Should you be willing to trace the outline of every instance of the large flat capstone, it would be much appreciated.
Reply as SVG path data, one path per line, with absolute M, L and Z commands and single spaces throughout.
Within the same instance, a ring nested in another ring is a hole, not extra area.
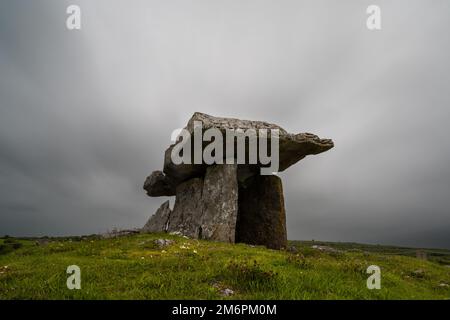
M 194 122 L 202 122 L 202 132 L 212 128 L 218 129 L 225 136 L 227 130 L 233 130 L 240 129 L 244 131 L 251 129 L 257 130 L 264 129 L 270 130 L 275 129 L 279 129 L 279 171 L 281 172 L 304 158 L 308 155 L 315 155 L 331 149 L 334 145 L 331 139 L 322 139 L 315 135 L 310 133 L 305 133 L 291 134 L 281 127 L 277 125 L 262 121 L 257 121 L 243 120 L 232 118 L 215 117 L 202 113 L 196 112 L 191 118 L 185 128 L 193 137 L 194 133 Z M 175 195 L 175 187 L 179 184 L 193 177 L 204 176 L 207 167 L 207 163 L 194 164 L 193 157 L 190 164 L 183 163 L 179 164 L 174 164 L 171 156 L 172 150 L 176 144 L 176 142 L 167 148 L 164 154 L 164 162 L 163 173 L 160 171 L 155 171 L 148 177 L 144 187 L 147 192 L 150 196 L 170 196 Z M 237 158 L 237 149 L 235 146 L 233 157 Z M 210 143 L 208 142 L 203 142 L 203 149 Z M 248 140 L 245 144 L 248 157 Z M 255 174 L 259 173 L 258 170 L 254 170 Z M 223 154 L 225 159 L 226 153 L 224 150 Z M 195 143 L 191 142 L 192 148 Z M 256 139 L 260 139 L 259 134 Z

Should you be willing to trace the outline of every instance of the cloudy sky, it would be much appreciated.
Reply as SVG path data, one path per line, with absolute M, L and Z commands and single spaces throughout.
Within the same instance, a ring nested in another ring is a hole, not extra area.
M 289 238 L 360 242 L 450 248 L 450 36 L 450 2 L 446 0 L 343 1 L 185 0 L 174 1 L 80 0 L 42 0 L 38 1 L 0 0 L 0 234 L 21 235 L 60 235 L 102 232 L 112 228 L 140 227 L 166 198 L 148 198 L 142 188 L 145 177 L 154 170 L 162 168 L 164 150 L 169 143 L 172 130 L 183 126 L 195 110 L 215 115 L 273 122 L 292 132 L 310 132 L 335 141 L 335 148 L 323 154 L 308 157 L 283 173 Z M 378 3 L 382 14 L 382 31 L 369 31 L 366 27 L 366 7 Z M 71 4 L 80 5 L 82 12 L 82 30 L 66 30 L 66 7 Z

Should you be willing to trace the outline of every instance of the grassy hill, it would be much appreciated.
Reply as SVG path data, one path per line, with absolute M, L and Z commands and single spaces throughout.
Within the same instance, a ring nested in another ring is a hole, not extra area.
M 296 250 L 278 251 L 241 244 L 236 245 L 188 239 L 179 236 L 163 234 L 139 234 L 128 236 L 105 239 L 96 236 L 72 238 L 37 239 L 0 239 L 0 299 L 450 299 L 450 269 L 448 264 L 450 252 L 445 250 L 428 250 L 428 261 L 416 259 L 413 253 L 417 249 L 353 244 L 306 242 L 292 241 L 290 245 L 295 246 Z M 69 265 L 78 265 L 81 269 L 81 290 L 68 290 L 66 284 L 67 276 L 66 269 Z M 366 270 L 369 265 L 378 265 L 381 269 L 381 290 L 369 290 L 366 286 L 367 277 Z M 156 239 L 168 239 L 174 242 L 166 246 L 155 243 Z M 321 250 L 310 247 L 314 245 L 326 245 L 338 250 Z

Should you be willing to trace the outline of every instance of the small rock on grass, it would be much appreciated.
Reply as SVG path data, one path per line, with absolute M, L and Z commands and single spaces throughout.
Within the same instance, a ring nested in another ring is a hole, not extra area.
M 290 252 L 296 254 L 294 253 L 298 253 L 298 250 L 296 246 L 290 246 L 288 250 Z
M 224 288 L 226 289 L 220 290 L 220 294 L 223 296 L 230 296 L 234 294 L 234 291 L 228 288 Z
M 154 241 L 156 245 L 158 245 L 160 247 L 165 247 L 170 245 L 174 243 L 174 241 L 173 240 L 165 239 L 158 239 Z
M 313 245 L 312 248 L 323 252 L 332 253 L 339 253 L 343 251 L 341 251 L 336 249 L 328 246 L 317 245 Z
M 232 295 L 235 293 L 234 290 L 231 289 L 224 286 L 223 284 L 219 283 L 215 282 L 217 283 L 213 283 L 213 287 L 218 290 L 219 294 L 224 297 L 227 297 Z

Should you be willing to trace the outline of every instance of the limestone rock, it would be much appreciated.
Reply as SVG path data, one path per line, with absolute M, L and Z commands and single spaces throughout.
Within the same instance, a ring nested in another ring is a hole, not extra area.
M 236 242 L 240 242 L 257 245 L 264 245 L 269 248 L 276 249 L 286 248 L 287 244 L 286 221 L 282 183 L 279 177 L 271 175 L 272 176 L 256 176 L 252 178 L 247 186 L 241 186 L 239 189 L 239 211 L 236 229 Z
M 164 248 L 171 245 L 175 243 L 173 240 L 165 239 L 158 239 L 154 241 L 155 245 L 156 245 L 160 248 Z
M 198 238 L 202 212 L 202 206 L 201 199 L 202 201 L 203 178 L 194 178 L 181 183 L 176 189 L 176 198 L 174 208 L 169 220 L 168 229 L 169 232 L 179 232 L 182 234 L 192 238 Z
M 167 148 L 164 155 L 164 168 L 163 170 L 166 176 L 171 178 L 169 179 L 176 185 L 193 177 L 200 177 L 204 175 L 206 170 L 207 165 L 201 164 L 193 164 L 192 165 L 193 161 L 189 164 L 182 163 L 177 165 L 173 164 L 171 157 L 172 148 L 176 145 L 174 144 Z M 193 154 L 193 152 L 190 153 Z
M 147 177 L 143 187 L 147 192 L 148 195 L 153 197 L 166 196 L 171 196 L 175 195 L 175 187 L 173 182 L 166 176 L 165 176 L 163 172 L 159 171 L 154 171 L 151 175 Z
M 141 231 L 144 232 L 167 232 L 168 222 L 171 214 L 171 210 L 169 206 L 169 201 L 165 201 L 160 207 L 153 216 L 150 217 L 150 218 Z
M 235 230 L 238 207 L 238 192 L 237 169 L 237 165 L 219 165 L 211 166 L 207 168 L 203 186 L 202 199 L 202 217 L 200 238 L 234 243 L 235 239 Z
M 312 248 L 323 252 L 330 253 L 340 253 L 343 251 L 330 247 L 331 246 L 319 245 L 312 245 Z
M 318 154 L 331 149 L 334 145 L 331 139 L 321 139 L 316 135 L 309 133 L 292 134 L 277 125 L 261 121 L 254 121 L 231 118 L 214 117 L 203 113 L 196 112 L 189 121 L 186 127 L 193 137 L 194 131 L 194 121 L 202 121 L 203 131 L 212 128 L 218 128 L 224 135 L 227 129 L 240 129 L 244 130 L 251 129 L 279 129 L 279 172 L 283 171 L 308 155 Z M 174 183 L 184 181 L 192 177 L 203 175 L 206 169 L 206 164 L 182 164 L 176 165 L 171 160 L 171 152 L 175 144 L 166 149 L 164 161 L 164 173 L 174 181 Z M 207 145 L 205 142 L 203 147 Z M 245 150 L 248 151 L 248 146 Z
M 142 232 L 142 229 L 115 229 L 114 227 L 114 229 L 105 233 L 100 236 L 103 238 L 114 238 L 132 235 L 135 234 Z

